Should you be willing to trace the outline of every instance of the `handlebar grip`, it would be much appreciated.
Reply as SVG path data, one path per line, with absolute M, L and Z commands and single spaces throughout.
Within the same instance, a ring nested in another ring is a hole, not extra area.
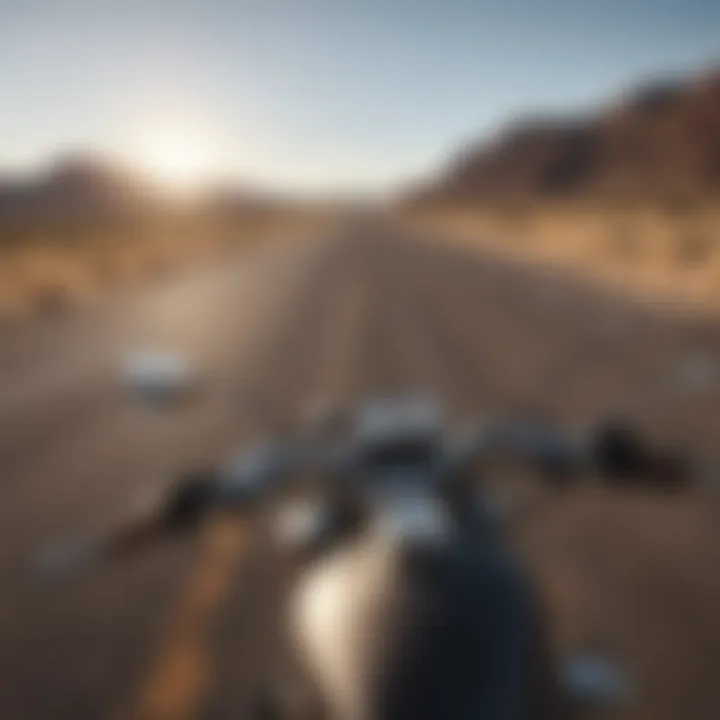
M 665 489 L 677 489 L 687 484 L 692 476 L 692 468 L 687 459 L 678 454 L 653 448 L 643 441 L 633 429 L 622 423 L 613 421 L 600 426 L 593 435 L 590 445 L 590 456 L 595 469 L 608 484 L 644 484 Z
M 590 443 L 589 455 L 596 471 L 605 479 L 609 481 L 618 481 L 624 478 L 641 475 L 647 463 L 647 454 L 642 442 L 636 432 L 628 426 L 620 422 L 610 421 L 602 425 L 594 431 Z
M 217 479 L 216 472 L 212 469 L 197 469 L 189 472 L 182 476 L 178 482 L 170 488 L 169 495 L 166 501 L 164 513 L 164 520 L 171 529 L 182 530 L 196 525 L 205 513 L 213 504 L 217 491 Z
M 127 521 L 107 532 L 84 538 L 62 545 L 49 547 L 39 553 L 32 562 L 31 569 L 34 581 L 44 583 L 56 583 L 78 574 L 104 562 L 118 558 L 137 550 L 162 533 L 165 524 L 159 520 L 156 514 L 150 513 Z

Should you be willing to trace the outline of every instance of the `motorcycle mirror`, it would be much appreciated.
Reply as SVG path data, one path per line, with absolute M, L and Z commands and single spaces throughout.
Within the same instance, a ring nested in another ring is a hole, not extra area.
M 187 358 L 167 351 L 147 351 L 143 350 L 129 355 L 124 359 L 121 370 L 123 384 L 126 390 L 133 398 L 146 405 L 161 408 L 176 407 L 189 401 L 199 390 L 200 378 L 197 370 Z

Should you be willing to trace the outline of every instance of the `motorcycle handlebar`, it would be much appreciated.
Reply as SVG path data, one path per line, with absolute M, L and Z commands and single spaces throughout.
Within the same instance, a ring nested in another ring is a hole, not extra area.
M 577 437 L 552 427 L 532 425 L 506 425 L 492 426 L 482 431 L 475 445 L 476 459 L 501 454 L 524 460 L 545 474 L 554 477 L 576 478 L 582 476 L 592 476 L 606 486 L 639 485 L 670 489 L 692 484 L 698 473 L 694 463 L 690 458 L 668 449 L 653 446 L 645 441 L 629 425 L 611 420 L 597 427 L 585 437 Z
M 134 517 L 102 536 L 42 554 L 35 565 L 36 575 L 44 580 L 56 580 L 86 567 L 137 551 L 162 535 L 194 528 L 209 511 L 219 508 L 253 509 L 277 487 L 284 487 L 283 480 L 298 471 L 332 468 L 336 457 L 329 459 L 321 444 L 309 447 L 301 442 L 280 446 L 265 445 L 221 467 L 197 470 L 181 476 L 161 501 L 148 511 Z M 584 476 L 597 478 L 601 484 L 611 487 L 629 485 L 674 489 L 707 482 L 712 474 L 701 474 L 693 462 L 681 455 L 650 447 L 627 425 L 611 422 L 600 426 L 586 437 L 575 436 L 554 427 L 535 424 L 497 423 L 480 428 L 455 452 L 451 466 L 468 467 L 497 456 L 506 456 L 525 462 L 551 480 L 572 481 Z

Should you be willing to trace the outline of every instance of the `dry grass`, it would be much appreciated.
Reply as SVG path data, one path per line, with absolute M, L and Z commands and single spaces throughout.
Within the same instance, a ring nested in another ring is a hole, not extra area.
M 317 220 L 312 212 L 293 210 L 227 218 L 200 216 L 187 213 L 142 219 L 133 223 L 77 224 L 69 229 L 40 218 L 31 218 L 23 226 L 4 232 L 0 240 L 0 318 L 16 318 L 35 313 L 53 313 L 89 300 L 110 289 L 139 283 L 218 256 L 245 252 L 250 248 L 311 224 Z
M 625 291 L 695 303 L 716 310 L 720 307 L 720 205 L 706 203 L 690 206 L 673 204 L 637 205 L 546 204 L 542 205 L 527 204 L 465 209 L 435 209 L 411 213 L 412 221 L 445 233 L 459 242 L 475 246 L 488 247 L 526 259 L 564 268 L 589 279 L 621 286 Z

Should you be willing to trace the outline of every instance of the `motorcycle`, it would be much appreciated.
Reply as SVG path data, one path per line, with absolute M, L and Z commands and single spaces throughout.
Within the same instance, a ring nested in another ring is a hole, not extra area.
M 507 532 L 518 509 L 501 503 L 503 484 L 491 491 L 493 473 L 504 463 L 530 471 L 555 493 L 585 482 L 611 487 L 636 485 L 678 489 L 695 483 L 699 469 L 683 457 L 651 447 L 626 425 L 610 422 L 578 436 L 549 424 L 514 421 L 486 422 L 463 428 L 450 428 L 437 404 L 424 397 L 371 399 L 352 412 L 329 414 L 290 440 L 266 443 L 224 464 L 187 473 L 171 485 L 160 503 L 103 536 L 44 556 L 35 568 L 42 579 L 58 579 L 93 564 L 128 556 L 168 533 L 191 533 L 210 515 L 229 511 L 254 518 L 277 550 L 293 568 L 282 615 L 287 648 L 277 671 L 258 692 L 255 715 L 259 720 L 303 720 L 313 718 L 364 720 L 443 718 L 536 719 L 573 717 L 581 710 L 612 705 L 628 695 L 628 680 L 620 670 L 598 658 L 579 658 L 563 666 L 551 650 L 545 612 L 527 572 L 508 547 Z

